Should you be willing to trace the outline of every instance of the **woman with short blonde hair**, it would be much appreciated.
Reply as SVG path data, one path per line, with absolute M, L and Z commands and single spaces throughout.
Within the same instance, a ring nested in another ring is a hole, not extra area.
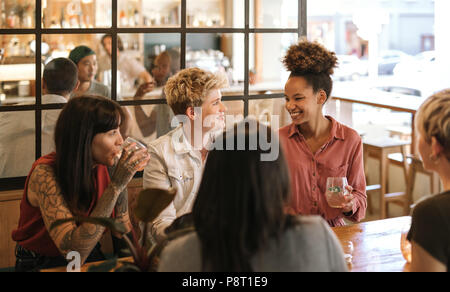
M 211 73 L 198 68 L 190 68 L 181 71 L 177 74 L 169 79 L 165 86 L 165 92 L 168 104 L 172 109 L 176 115 L 181 115 L 186 114 L 186 110 L 190 107 L 201 107 L 207 96 L 207 93 L 213 90 L 217 90 L 226 87 L 228 83 L 224 76 Z
M 147 229 L 156 240 L 162 240 L 165 236 L 164 230 L 177 218 L 191 211 L 201 179 L 206 158 L 208 153 L 206 144 L 216 135 L 223 131 L 225 124 L 224 118 L 226 109 L 221 100 L 222 96 L 220 90 L 227 85 L 226 79 L 222 77 L 198 68 L 190 68 L 181 71 L 169 79 L 165 87 L 165 93 L 168 104 L 172 109 L 178 121 L 183 123 L 172 131 L 152 142 L 149 146 L 149 152 L 154 158 L 144 171 L 144 188 L 155 188 L 166 189 L 171 187 L 177 189 L 177 194 L 174 200 Z
M 418 144 L 419 150 L 425 169 L 436 172 L 441 178 L 445 191 L 417 204 L 413 211 L 411 228 L 408 235 L 408 239 L 412 244 L 412 256 L 411 271 L 448 271 L 450 266 L 450 256 L 448 248 L 450 245 L 450 203 L 450 88 L 436 94 L 427 99 L 420 108 L 417 114 L 416 121 L 416 127 L 418 134 Z

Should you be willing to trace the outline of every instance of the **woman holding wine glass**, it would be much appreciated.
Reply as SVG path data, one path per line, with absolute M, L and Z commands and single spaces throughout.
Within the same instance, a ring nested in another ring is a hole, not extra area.
M 280 129 L 280 139 L 284 149 L 290 170 L 292 185 L 292 197 L 290 203 L 287 207 L 287 212 L 292 214 L 313 215 L 321 215 L 332 227 L 345 225 L 343 218 L 356 222 L 364 218 L 367 205 L 366 186 L 363 163 L 362 142 L 360 137 L 356 131 L 323 114 L 323 107 L 330 97 L 332 89 L 332 81 L 331 76 L 337 64 L 335 53 L 329 51 L 319 44 L 305 41 L 291 47 L 283 60 L 284 64 L 291 74 L 285 86 L 286 107 L 292 118 L 292 124 Z M 340 178 L 338 185 L 327 186 L 327 178 Z M 334 195 L 339 201 L 338 205 L 329 202 Z

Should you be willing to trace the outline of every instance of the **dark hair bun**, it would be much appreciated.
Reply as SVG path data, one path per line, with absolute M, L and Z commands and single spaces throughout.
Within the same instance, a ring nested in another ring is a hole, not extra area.
M 334 69 L 337 65 L 337 58 L 335 53 L 328 50 L 323 46 L 316 42 L 311 42 L 303 40 L 297 44 L 291 46 L 283 60 L 283 62 L 288 71 L 295 75 L 320 74 L 324 73 L 331 76 L 334 72 Z

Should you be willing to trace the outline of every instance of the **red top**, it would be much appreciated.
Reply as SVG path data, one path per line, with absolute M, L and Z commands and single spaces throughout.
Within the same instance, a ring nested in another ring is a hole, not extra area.
M 359 221 L 364 218 L 367 206 L 366 185 L 363 162 L 362 140 L 356 131 L 339 123 L 333 118 L 326 116 L 333 123 L 329 139 L 317 152 L 313 154 L 306 143 L 305 139 L 295 124 L 288 125 L 279 130 L 280 140 L 290 170 L 292 195 L 290 203 L 287 209 L 287 213 L 306 215 L 321 215 L 332 227 L 345 225 L 342 210 L 329 207 L 325 197 L 327 177 L 347 177 L 348 184 L 353 187 L 353 194 L 355 198 L 355 203 L 352 216 L 346 218 L 353 221 Z
M 25 183 L 24 192 L 20 207 L 20 216 L 18 228 L 12 232 L 12 239 L 20 244 L 24 248 L 43 256 L 53 257 L 62 256 L 49 234 L 44 223 L 39 207 L 33 207 L 28 201 L 27 196 L 28 184 L 31 174 L 38 165 L 42 164 L 54 167 L 56 156 L 55 152 L 39 158 L 33 165 L 27 178 Z M 103 165 L 99 165 L 96 169 L 96 182 L 97 194 L 92 202 L 86 217 L 90 215 L 96 204 L 109 184 L 110 180 L 107 167 Z

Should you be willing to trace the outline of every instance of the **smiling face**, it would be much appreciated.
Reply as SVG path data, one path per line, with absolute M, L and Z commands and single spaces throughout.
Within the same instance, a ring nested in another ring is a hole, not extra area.
M 78 77 L 80 82 L 87 82 L 92 81 L 97 73 L 98 66 L 97 63 L 96 55 L 91 55 L 85 57 L 81 59 L 77 65 L 78 69 Z
M 313 86 L 309 85 L 305 78 L 301 77 L 291 77 L 287 82 L 285 86 L 285 92 L 286 108 L 290 115 L 294 124 L 299 125 L 306 123 L 320 115 L 322 115 L 322 107 L 326 100 L 326 93 L 322 90 L 314 94 Z
M 123 141 L 119 128 L 117 128 L 104 133 L 100 133 L 94 136 L 92 143 L 92 155 L 94 163 L 109 166 L 114 166 L 116 158 L 120 154 Z

